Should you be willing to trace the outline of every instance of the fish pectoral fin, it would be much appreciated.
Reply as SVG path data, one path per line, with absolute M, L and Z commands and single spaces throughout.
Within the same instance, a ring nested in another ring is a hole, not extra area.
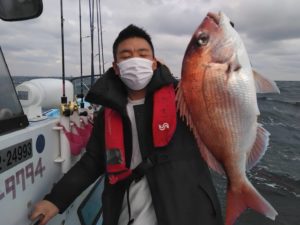
M 263 128 L 261 124 L 258 124 L 256 138 L 255 142 L 252 148 L 250 153 L 249 153 L 246 165 L 246 170 L 250 170 L 252 168 L 257 164 L 266 152 L 269 141 L 269 139 L 270 133 L 266 130 Z
M 230 73 L 239 71 L 241 68 L 242 67 L 236 54 L 233 54 L 231 57 L 229 62 L 228 65 L 227 73 L 230 74 Z
M 264 77 L 260 74 L 254 70 L 253 69 L 253 74 L 255 82 L 256 90 L 257 93 L 280 93 L 280 91 L 275 82 Z

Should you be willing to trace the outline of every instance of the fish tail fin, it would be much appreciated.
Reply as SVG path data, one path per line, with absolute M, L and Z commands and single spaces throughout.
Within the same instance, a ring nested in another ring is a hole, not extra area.
M 268 201 L 263 198 L 248 180 L 246 180 L 240 189 L 233 190 L 229 188 L 227 192 L 227 199 L 226 216 L 225 225 L 233 225 L 236 220 L 245 209 L 250 208 L 254 210 L 259 213 L 260 213 L 273 220 L 275 220 L 275 218 L 278 214 Z

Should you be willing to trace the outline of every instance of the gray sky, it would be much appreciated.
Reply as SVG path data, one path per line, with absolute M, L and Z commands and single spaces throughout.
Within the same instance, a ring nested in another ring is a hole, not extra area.
M 110 67 L 112 62 L 112 44 L 120 30 L 132 23 L 145 29 L 152 36 L 157 58 L 161 59 L 168 65 L 175 76 L 180 76 L 181 64 L 185 49 L 194 31 L 209 11 L 223 11 L 235 24 L 236 29 L 244 41 L 252 64 L 257 71 L 274 80 L 300 80 L 300 22 L 299 17 L 300 1 L 295 0 L 278 1 L 274 0 L 135 0 L 101 0 L 105 68 Z M 60 0 L 43 0 L 44 6 L 44 12 L 39 18 L 27 21 L 17 22 L 8 22 L 0 21 L 0 44 L 3 50 L 12 75 L 60 76 L 62 72 L 61 59 L 60 16 Z M 67 76 L 80 76 L 79 45 L 79 27 L 78 0 L 64 0 L 65 36 L 65 70 Z M 90 74 L 90 38 L 83 38 L 83 74 Z M 89 17 L 88 0 L 82 0 L 82 16 L 83 36 L 89 36 Z M 95 73 L 99 72 L 98 61 L 97 36 L 95 36 Z M 95 13 L 95 26 L 97 25 Z

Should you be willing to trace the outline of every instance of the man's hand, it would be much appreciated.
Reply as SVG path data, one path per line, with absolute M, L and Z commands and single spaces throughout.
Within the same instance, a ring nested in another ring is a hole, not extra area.
M 35 204 L 34 208 L 30 216 L 29 215 L 29 219 L 33 221 L 38 220 L 39 222 L 35 224 L 40 225 L 46 225 L 48 221 L 56 215 L 58 214 L 59 210 L 54 204 L 49 201 L 45 200 L 43 200 Z

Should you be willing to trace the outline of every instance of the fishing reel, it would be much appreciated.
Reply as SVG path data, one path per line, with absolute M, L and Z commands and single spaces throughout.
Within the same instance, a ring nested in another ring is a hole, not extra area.
M 66 97 L 62 97 L 61 105 L 60 110 L 61 110 L 61 114 L 67 117 L 71 116 L 75 111 L 78 111 L 79 107 L 77 103 L 78 102 L 72 101 L 67 102 L 67 98 Z

